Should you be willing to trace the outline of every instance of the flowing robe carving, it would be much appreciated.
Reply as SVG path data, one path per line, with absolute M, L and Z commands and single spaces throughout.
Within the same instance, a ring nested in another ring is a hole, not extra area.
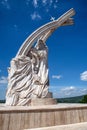
M 39 40 L 36 46 L 36 50 L 34 51 L 32 51 L 32 55 L 36 57 L 33 57 L 37 60 L 36 61 L 33 65 L 33 74 L 34 84 L 33 82 L 34 88 L 35 88 L 33 94 L 32 92 L 32 97 L 36 96 L 34 97 L 41 97 L 39 98 L 43 97 L 42 98 L 46 97 L 46 96 L 48 92 L 48 65 L 47 61 L 48 53 L 48 49 L 46 45 L 44 44 L 42 40 Z
M 44 25 L 39 28 L 30 35 L 29 36 L 24 42 L 20 48 L 15 58 L 13 58 L 11 62 L 11 66 L 9 70 L 8 83 L 8 87 L 6 95 L 6 105 L 30 105 L 32 97 L 33 98 L 45 98 L 48 92 L 48 83 L 49 85 L 48 78 L 48 72 L 47 57 L 48 51 L 47 47 L 44 42 L 48 39 L 48 38 L 55 30 L 61 26 L 70 25 L 74 24 L 73 23 L 73 19 L 71 17 L 76 14 L 75 13 L 74 9 L 72 8 L 56 20 L 55 20 Z M 31 48 L 37 40 L 38 39 L 39 39 L 35 47 Z
M 37 47 L 32 48 L 29 52 L 27 56 L 21 55 L 22 56 L 18 56 L 12 59 L 11 64 L 11 66 L 9 70 L 8 81 L 8 88 L 6 96 L 6 105 L 29 105 L 31 101 L 32 98 L 42 98 L 46 97 L 46 96 L 48 92 L 48 68 L 47 59 L 48 51 L 47 47 L 43 42 L 42 40 L 39 40 L 36 46 Z

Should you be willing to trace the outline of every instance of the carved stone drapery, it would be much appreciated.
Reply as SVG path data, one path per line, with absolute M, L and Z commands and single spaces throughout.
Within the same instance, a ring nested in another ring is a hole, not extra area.
M 48 69 L 48 49 L 45 43 L 48 38 L 58 27 L 68 25 L 72 25 L 73 23 L 73 19 L 71 18 L 75 13 L 74 9 L 71 9 L 68 11 L 56 20 L 53 21 L 46 24 L 42 26 L 30 35 L 25 41 L 20 48 L 15 58 L 14 57 L 11 61 L 10 67 L 8 71 L 8 87 L 6 95 L 6 105 L 14 106 L 19 105 L 30 105 L 31 103 L 31 99 L 42 98 L 46 98 L 48 93 L 49 86 Z M 35 42 L 37 44 L 34 46 Z M 32 47 L 33 46 L 35 47 Z
M 11 64 L 11 66 L 9 70 L 8 83 L 8 88 L 6 96 L 6 105 L 28 105 L 31 101 L 32 98 L 42 98 L 46 97 L 46 96 L 48 92 L 48 66 L 47 59 L 48 51 L 47 47 L 43 41 L 41 40 L 39 40 L 36 46 L 36 47 L 31 49 L 27 56 L 18 56 L 12 59 Z

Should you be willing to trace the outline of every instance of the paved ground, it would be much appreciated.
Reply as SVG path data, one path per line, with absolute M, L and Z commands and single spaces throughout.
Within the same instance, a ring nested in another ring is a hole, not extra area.
M 55 126 L 47 127 L 40 128 L 28 129 L 24 129 L 27 130 L 87 130 L 87 122 L 82 122 L 84 123 L 79 123 L 66 125 Z
M 60 104 L 53 105 L 49 105 L 35 106 L 7 106 L 4 104 L 0 104 L 0 111 L 4 111 L 15 110 L 36 110 L 36 109 L 38 110 L 43 109 L 47 109 L 45 110 L 50 109 L 65 109 L 78 108 L 85 108 L 83 107 L 87 108 L 87 104 L 81 104 L 67 103 L 68 104 L 64 103 L 58 103 Z

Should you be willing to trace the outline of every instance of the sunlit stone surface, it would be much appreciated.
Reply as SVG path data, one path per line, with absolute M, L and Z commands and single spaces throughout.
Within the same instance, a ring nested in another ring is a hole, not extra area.
M 69 18 L 72 17 L 75 13 L 74 9 L 71 9 L 68 11 L 56 20 L 55 20 L 44 25 L 39 28 L 28 37 L 22 45 L 19 50 L 16 56 L 16 57 L 11 60 L 10 67 L 8 70 L 8 87 L 6 95 L 6 105 L 13 106 L 24 106 L 33 104 L 30 102 L 33 101 L 34 101 L 34 105 L 36 100 L 32 100 L 36 98 L 39 103 L 38 99 L 40 98 L 42 99 L 44 98 L 50 98 L 50 96 L 48 89 L 49 91 L 49 86 L 48 61 L 48 48 L 46 45 L 46 41 L 48 38 L 58 27 L 66 25 L 72 25 L 73 23 L 73 19 Z M 52 102 L 54 104 L 55 100 L 54 102 L 52 98 Z M 44 103 L 44 100 L 42 102 L 45 104 L 47 104 L 46 102 Z M 51 102 L 51 100 L 49 99 L 49 102 Z M 46 101 L 46 99 L 45 100 Z

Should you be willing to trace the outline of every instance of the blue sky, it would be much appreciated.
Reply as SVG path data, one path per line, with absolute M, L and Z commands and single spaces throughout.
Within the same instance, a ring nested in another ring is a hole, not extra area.
M 75 24 L 72 26 L 61 27 L 53 33 L 53 34 L 47 41 L 47 45 L 49 49 L 49 54 L 48 60 L 49 66 L 50 88 L 48 89 L 54 93 L 54 97 L 65 97 L 76 96 L 80 95 L 87 94 L 87 1 L 85 0 L 0 0 L 0 99 L 4 99 L 5 97 L 6 90 L 7 86 L 7 68 L 8 66 L 9 68 L 11 59 L 15 56 L 18 50 L 26 38 L 35 30 L 42 25 L 50 21 L 51 16 L 56 18 L 54 19 L 56 19 L 65 12 L 71 8 L 75 8 L 76 14 L 74 17 Z

